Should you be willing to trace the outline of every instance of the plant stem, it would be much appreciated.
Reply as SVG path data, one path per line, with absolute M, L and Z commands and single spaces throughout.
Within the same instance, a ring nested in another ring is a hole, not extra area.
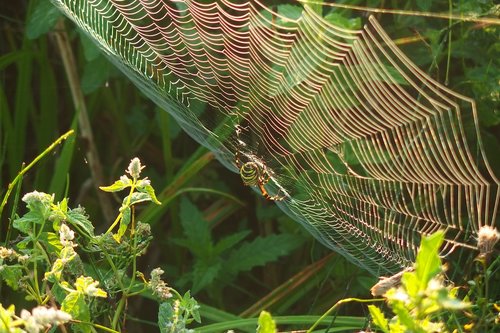
M 331 313 L 335 310 L 341 305 L 345 303 L 354 302 L 364 303 L 381 302 L 385 301 L 386 300 L 382 298 L 378 299 L 365 299 L 351 298 L 347 298 L 341 300 L 336 303 L 321 316 L 306 332 L 307 333 L 312 333 L 319 323 Z
M 4 207 L 14 187 L 27 171 L 29 171 L 34 165 L 63 141 L 67 139 L 71 135 L 75 132 L 72 130 L 70 130 L 64 134 L 55 141 L 40 154 L 29 164 L 25 167 L 22 167 L 19 173 L 9 185 L 6 193 L 0 206 L 0 219 L 2 214 Z

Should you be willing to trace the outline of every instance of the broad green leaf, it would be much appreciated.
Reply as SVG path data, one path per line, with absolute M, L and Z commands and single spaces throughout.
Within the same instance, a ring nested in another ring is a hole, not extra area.
M 32 14 L 28 20 L 26 31 L 26 36 L 30 39 L 35 39 L 51 30 L 54 26 L 59 18 L 63 17 L 61 13 L 50 1 L 40 0 L 35 2 L 36 6 Z
M 125 176 L 121 176 L 120 180 L 115 181 L 112 185 L 106 186 L 102 186 L 98 187 L 103 191 L 108 192 L 117 192 L 122 190 L 128 187 L 132 186 L 132 180 Z
M 94 237 L 94 227 L 91 221 L 89 220 L 83 207 L 78 207 L 73 209 L 69 210 L 66 217 L 69 224 L 73 225 L 77 231 L 84 233 L 86 237 Z
M 381 310 L 377 307 L 373 305 L 368 305 L 368 308 L 373 321 L 376 326 L 385 333 L 389 333 L 388 322 Z
M 110 76 L 113 72 L 114 68 L 105 57 L 101 56 L 91 61 L 87 62 L 85 65 L 82 78 L 81 79 L 81 86 L 83 93 L 87 95 L 104 86 L 106 82 Z
M 437 232 L 427 237 L 422 238 L 422 240 L 416 260 L 415 267 L 415 272 L 420 284 L 420 290 L 425 290 L 430 280 L 438 274 L 441 270 L 441 261 L 439 255 L 439 250 L 444 238 L 444 231 L 437 231 Z
M 158 312 L 158 325 L 161 333 L 170 333 L 170 324 L 174 315 L 174 311 L 171 304 L 169 303 L 163 302 L 165 303 L 160 304 Z
M 276 328 L 276 324 L 272 317 L 270 313 L 266 311 L 262 311 L 259 316 L 258 323 L 257 333 L 275 333 L 277 332 Z
M 61 310 L 66 312 L 70 314 L 74 319 L 80 320 L 86 322 L 90 322 L 90 313 L 89 306 L 86 304 L 84 294 L 81 292 L 75 291 L 68 294 L 65 298 L 61 306 Z M 91 327 L 92 326 L 80 324 L 74 324 L 76 328 L 82 332 L 87 333 L 92 332 Z

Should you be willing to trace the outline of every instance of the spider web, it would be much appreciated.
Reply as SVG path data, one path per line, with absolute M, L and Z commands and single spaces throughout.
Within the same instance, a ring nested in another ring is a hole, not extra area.
M 299 12 L 286 17 L 272 11 L 257 1 L 224 1 L 208 4 L 191 1 L 139 0 L 51 0 L 96 41 L 112 62 L 128 75 L 143 92 L 174 117 L 193 138 L 213 151 L 223 164 L 235 171 L 235 153 L 239 153 L 244 161 L 255 162 L 270 175 L 270 181 L 264 185 L 271 195 L 281 194 L 286 199 L 275 203 L 327 246 L 375 274 L 397 271 L 412 264 L 421 236 L 443 228 L 447 234 L 441 254 L 446 255 L 458 247 L 475 249 L 475 236 L 482 225 L 494 225 L 499 202 L 498 180 L 488 164 L 481 144 L 474 101 L 450 90 L 432 79 L 413 64 L 396 46 L 372 16 L 361 30 L 349 30 L 333 25 L 306 6 Z

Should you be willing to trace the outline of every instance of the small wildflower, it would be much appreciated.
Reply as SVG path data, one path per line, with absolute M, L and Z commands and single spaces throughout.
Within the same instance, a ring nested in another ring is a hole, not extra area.
M 32 191 L 24 195 L 22 199 L 28 206 L 33 206 L 41 203 L 43 206 L 49 205 L 53 202 L 54 198 L 54 196 L 46 193 L 36 191 Z
M 33 309 L 31 314 L 28 310 L 22 310 L 20 316 L 24 322 L 25 330 L 30 333 L 38 333 L 42 330 L 49 328 L 53 325 L 58 325 L 66 323 L 72 319 L 71 315 L 63 311 L 52 308 L 48 308 L 40 306 Z
M 132 159 L 128 167 L 127 172 L 128 173 L 135 179 L 138 179 L 142 170 L 146 166 L 142 166 L 140 161 L 138 157 Z
M 61 243 L 63 247 L 73 247 L 77 246 L 71 241 L 74 239 L 74 231 L 69 228 L 66 224 L 62 224 L 59 230 L 60 242 Z
M 148 284 L 149 284 L 149 288 L 152 290 L 153 294 L 157 295 L 160 299 L 165 300 L 171 298 L 172 296 L 170 289 L 167 285 L 162 279 L 161 281 L 161 275 L 165 272 L 160 268 L 156 268 L 151 271 L 151 278 Z
M 492 252 L 496 243 L 497 243 L 500 237 L 500 233 L 494 227 L 488 226 L 484 226 L 479 229 L 478 236 L 478 247 L 481 254 L 486 255 Z
M 0 246 L 0 259 L 4 259 L 13 260 L 17 258 L 18 256 L 17 252 L 14 250 L 6 248 L 2 246 Z

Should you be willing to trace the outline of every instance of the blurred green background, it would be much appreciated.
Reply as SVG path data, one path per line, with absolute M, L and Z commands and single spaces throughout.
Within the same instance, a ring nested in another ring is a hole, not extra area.
M 289 219 L 273 204 L 242 185 L 240 176 L 227 170 L 179 128 L 172 118 L 147 99 L 100 54 L 99 50 L 46 0 L 23 1 L 2 1 L 0 16 L 0 186 L 3 195 L 9 182 L 15 177 L 23 162 L 29 162 L 59 136 L 73 127 L 78 133 L 24 176 L 21 194 L 35 190 L 56 194 L 56 200 L 69 195 L 71 206 L 83 205 L 99 231 L 104 231 L 112 222 L 106 210 L 118 208 L 122 199 L 105 194 L 107 199 L 100 198 L 94 186 L 108 184 L 122 174 L 131 158 L 138 156 L 147 167 L 143 173 L 148 176 L 164 204 L 162 208 L 144 207 L 138 212 L 140 219 L 151 223 L 154 237 L 153 245 L 139 268 L 146 272 L 159 265 L 165 270 L 168 283 L 182 291 L 190 289 L 200 303 L 210 305 L 202 307 L 202 315 L 210 321 L 230 313 L 247 317 L 257 315 L 263 307 L 275 314 L 320 314 L 342 297 L 367 296 L 375 278 L 319 244 L 295 222 Z M 499 140 L 500 136 L 500 46 L 498 26 L 471 22 L 453 22 L 425 17 L 376 14 L 382 25 L 410 58 L 431 76 L 461 94 L 474 98 L 477 103 L 482 138 L 494 169 L 500 170 Z M 447 1 L 405 1 L 349 1 L 358 6 L 412 10 L 447 13 L 450 5 Z M 453 1 L 453 12 L 482 15 L 500 10 L 491 1 Z M 156 319 L 156 303 L 139 297 L 136 302 L 128 304 L 134 317 L 152 321 Z M 75 61 L 73 77 L 68 78 L 69 71 L 63 60 L 55 31 L 65 29 Z M 358 26 L 367 19 L 364 12 L 324 7 L 325 13 L 334 11 Z M 83 134 L 74 104 L 84 102 L 94 140 Z M 92 146 L 99 159 L 103 184 L 97 184 L 93 178 Z M 4 242 L 7 220 L 13 209 L 13 198 L 1 218 L 0 241 Z M 342 314 L 365 316 L 363 306 L 354 304 L 341 309 Z M 3 287 L 0 298 L 8 303 L 16 301 L 16 294 Z M 75 98 L 70 91 L 75 85 L 84 99 Z M 275 6 L 290 1 L 272 1 Z

